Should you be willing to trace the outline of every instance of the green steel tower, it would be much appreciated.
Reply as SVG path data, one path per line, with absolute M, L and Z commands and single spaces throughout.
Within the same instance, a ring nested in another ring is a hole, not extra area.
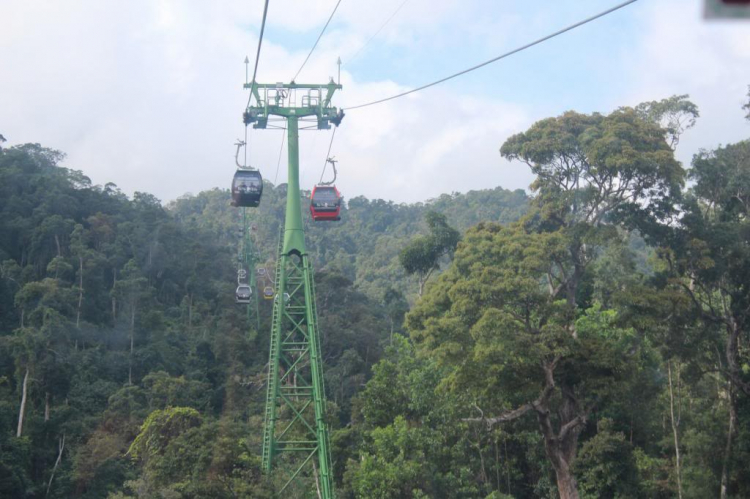
M 335 90 L 343 88 L 331 80 L 327 85 L 289 84 L 259 84 L 253 81 L 244 85 L 251 91 L 254 102 L 244 112 L 244 123 L 258 129 L 266 129 L 270 117 L 286 121 L 288 152 L 288 183 L 284 230 L 276 270 L 276 291 L 272 321 L 262 460 L 263 469 L 272 480 L 278 493 L 293 497 L 311 497 L 334 498 L 331 456 L 325 416 L 325 396 L 312 267 L 305 245 L 299 181 L 299 135 L 300 123 L 306 128 L 329 129 L 331 122 L 338 127 L 344 114 L 330 105 Z

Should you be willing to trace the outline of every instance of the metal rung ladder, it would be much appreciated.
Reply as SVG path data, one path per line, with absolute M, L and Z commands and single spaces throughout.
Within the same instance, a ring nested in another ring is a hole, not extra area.
M 278 376 L 278 366 L 274 366 L 274 359 L 277 359 L 277 351 L 280 340 L 279 335 L 279 328 L 283 307 L 283 302 L 275 300 L 273 308 L 269 358 L 269 367 L 267 385 L 267 390 L 264 426 L 262 464 L 263 470 L 269 470 L 271 461 L 271 455 L 274 446 L 272 443 L 274 428 L 275 410 L 275 382 Z M 275 271 L 275 285 L 278 286 L 280 281 L 282 261 L 281 254 L 283 246 L 283 238 L 284 230 L 281 226 L 279 233 L 279 237 L 276 266 Z M 277 287 L 277 296 L 279 291 Z

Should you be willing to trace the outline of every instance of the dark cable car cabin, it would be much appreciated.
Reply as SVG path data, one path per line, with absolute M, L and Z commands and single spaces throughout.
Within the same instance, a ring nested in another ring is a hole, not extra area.
M 250 286 L 245 284 L 242 284 L 237 287 L 236 292 L 235 299 L 236 303 L 241 304 L 249 304 L 251 301 L 252 290 Z
M 272 300 L 274 297 L 274 290 L 271 286 L 266 286 L 263 291 L 263 298 L 267 300 Z
M 232 202 L 232 206 L 239 207 L 257 207 L 260 203 L 263 187 L 263 182 L 261 174 L 258 170 L 248 170 L 238 169 L 234 175 L 231 188 Z
M 341 197 L 339 191 L 333 186 L 324 186 L 320 185 L 314 187 L 311 196 L 310 210 L 313 220 L 318 221 L 340 221 Z

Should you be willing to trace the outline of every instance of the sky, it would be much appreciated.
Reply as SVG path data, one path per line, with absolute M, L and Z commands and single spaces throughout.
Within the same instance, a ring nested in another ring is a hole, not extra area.
M 164 201 L 215 187 L 227 188 L 234 172 L 235 142 L 245 134 L 242 116 L 247 100 L 244 59 L 248 55 L 253 69 L 264 1 L 142 0 L 4 0 L 0 7 L 0 131 L 11 145 L 33 142 L 67 153 L 63 166 L 82 171 L 96 184 L 115 183 L 126 193 L 151 192 Z M 335 137 L 331 153 L 340 165 L 337 185 L 347 199 L 360 195 L 400 202 L 425 201 L 445 193 L 491 188 L 526 189 L 533 179 L 525 165 L 504 160 L 498 150 L 507 137 L 522 132 L 538 120 L 568 111 L 608 113 L 619 107 L 686 93 L 700 107 L 701 119 L 681 140 L 676 155 L 687 167 L 694 153 L 750 137 L 750 125 L 743 113 L 750 81 L 750 21 L 708 21 L 703 18 L 703 0 L 641 0 L 615 13 L 518 54 L 438 86 L 384 104 L 348 111 Z M 364 44 L 405 0 L 343 0 L 297 82 L 324 83 L 337 75 L 337 57 L 342 58 L 341 89 L 332 103 L 344 109 L 413 88 L 484 61 L 609 8 L 621 0 L 409 0 L 379 34 Z M 291 81 L 338 0 L 271 0 L 257 75 L 260 82 Z M 275 184 L 286 182 L 287 156 L 280 129 L 248 130 L 248 161 Z M 333 131 L 302 131 L 300 141 L 301 186 L 310 190 L 320 177 Z

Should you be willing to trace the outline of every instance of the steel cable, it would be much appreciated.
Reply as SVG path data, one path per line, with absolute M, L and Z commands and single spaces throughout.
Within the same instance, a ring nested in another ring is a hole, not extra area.
M 301 66 L 295 75 L 292 79 L 292 82 L 294 82 L 308 61 L 310 57 L 314 51 L 332 19 L 342 0 L 338 0 L 338 1 L 327 21 L 317 39 Z
M 433 82 L 389 97 L 358 105 L 346 108 L 346 110 L 353 110 L 385 102 L 417 92 L 431 87 L 465 74 L 520 52 L 558 36 L 590 22 L 605 16 L 633 3 L 639 0 L 628 0 L 591 17 L 585 19 L 560 30 L 503 54 L 487 61 Z

